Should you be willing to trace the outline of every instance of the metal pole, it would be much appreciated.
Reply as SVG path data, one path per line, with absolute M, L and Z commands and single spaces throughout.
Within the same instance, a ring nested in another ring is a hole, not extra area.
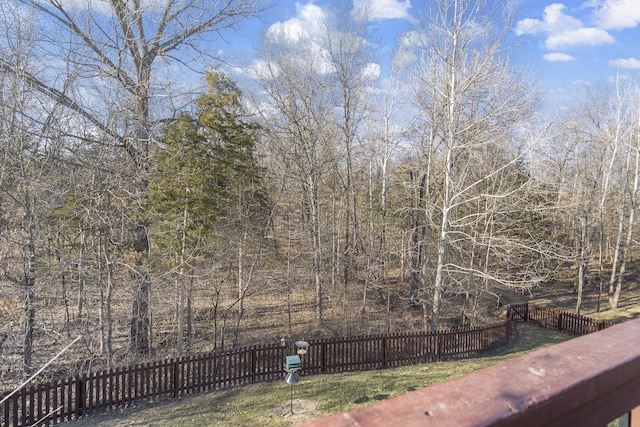
M 290 412 L 292 416 L 293 414 L 293 405 L 292 390 L 292 386 L 290 383 Z

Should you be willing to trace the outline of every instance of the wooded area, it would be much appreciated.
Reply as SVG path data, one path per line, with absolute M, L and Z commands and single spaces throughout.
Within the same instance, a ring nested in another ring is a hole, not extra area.
M 49 379 L 163 357 L 298 339 L 397 332 L 486 323 L 505 292 L 525 292 L 554 284 L 575 288 L 578 315 L 585 287 L 598 287 L 602 300 L 597 309 L 616 309 L 636 244 L 634 237 L 640 163 L 640 89 L 635 80 L 619 78 L 615 83 L 585 92 L 580 101 L 550 118 L 529 75 L 510 63 L 512 10 L 500 9 L 490 1 L 440 0 L 398 41 L 389 75 L 382 80 L 371 70 L 372 44 L 367 42 L 367 12 L 333 9 L 324 16 L 322 29 L 311 37 L 294 39 L 274 30 L 265 33 L 254 68 L 235 76 L 215 48 L 250 18 L 260 17 L 268 4 L 260 0 L 105 1 L 9 0 L 0 3 L 0 324 L 1 383 L 9 385 L 29 376 L 78 335 L 83 337 L 64 362 L 44 373 Z

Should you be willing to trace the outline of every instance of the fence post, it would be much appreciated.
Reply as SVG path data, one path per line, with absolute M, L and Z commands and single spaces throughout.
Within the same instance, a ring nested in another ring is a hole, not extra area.
M 10 417 L 10 407 L 15 407 L 15 402 L 12 398 L 8 398 L 3 404 L 3 413 L 4 419 L 8 426 L 9 425 L 16 425 L 17 423 L 17 419 L 12 417 Z M 4 399 L 4 397 L 8 394 L 6 393 L 2 393 L 4 394 L 0 394 L 0 399 Z
M 322 341 L 321 350 L 321 371 L 322 373 L 326 373 L 326 347 L 327 343 L 326 340 L 324 340 Z
M 558 330 L 562 332 L 563 331 L 562 324 L 563 313 L 559 311 L 557 321 L 557 326 Z
M 75 414 L 76 412 L 76 420 L 85 414 L 83 410 L 85 405 L 84 404 L 86 392 L 85 387 L 85 383 L 84 379 L 77 375 L 76 376 L 75 380 L 76 386 L 76 398 L 75 403 L 76 409 Z
M 255 382 L 256 380 L 257 375 L 256 368 L 256 348 L 255 344 L 252 348 L 251 353 L 251 368 L 250 366 L 251 372 L 251 382 Z
M 524 324 L 525 323 L 529 322 L 529 321 L 529 302 L 525 303 Z
M 383 335 L 381 344 L 382 346 L 382 366 L 383 368 L 387 368 L 387 335 Z
M 27 389 L 28 388 L 24 387 L 20 390 L 19 394 L 20 398 L 20 416 L 21 414 L 20 420 L 20 424 L 23 425 L 27 425 L 27 419 L 28 421 L 27 414 L 28 416 L 27 405 Z
M 174 397 L 178 397 L 179 383 L 179 359 L 177 358 L 172 361 L 173 369 L 173 379 L 172 377 L 173 391 Z

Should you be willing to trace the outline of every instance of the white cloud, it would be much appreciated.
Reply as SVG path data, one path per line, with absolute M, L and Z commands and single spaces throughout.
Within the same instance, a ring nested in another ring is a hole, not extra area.
M 369 63 L 365 68 L 363 71 L 363 76 L 366 78 L 373 80 L 377 79 L 380 75 L 381 71 L 381 68 L 379 64 L 375 63 Z
M 291 41 L 297 41 L 308 36 L 307 31 L 305 27 L 304 22 L 297 18 L 293 18 L 284 22 L 278 22 L 270 26 L 267 31 L 267 34 L 270 39 L 275 40 L 282 38 Z
M 325 18 L 325 14 L 321 7 L 317 6 L 310 2 L 310 3 L 303 5 L 296 3 L 296 7 L 297 15 L 305 22 L 311 24 L 314 28 L 318 28 L 320 24 Z
M 515 31 L 517 35 L 543 33 L 552 33 L 581 28 L 583 25 L 580 20 L 564 13 L 566 6 L 558 3 L 554 3 L 544 8 L 543 15 L 543 20 L 528 18 L 522 20 L 517 23 Z
M 278 22 L 269 27 L 267 31 L 268 36 L 271 40 L 282 38 L 295 42 L 301 39 L 307 39 L 320 31 L 321 24 L 325 18 L 325 14 L 319 6 L 310 3 L 303 5 L 296 2 L 296 17 L 283 22 Z
M 543 28 L 544 22 L 537 19 L 530 18 L 526 18 L 519 21 L 516 25 L 515 30 L 515 34 L 519 36 L 526 34 L 535 34 L 543 31 L 542 26 Z
M 640 69 L 640 60 L 633 58 L 625 58 L 627 59 L 619 58 L 621 59 L 612 60 L 610 61 L 610 65 L 621 68 L 628 69 Z
M 640 1 L 636 0 L 604 0 L 601 6 L 596 9 L 594 13 L 598 27 L 605 29 L 618 29 L 633 28 L 640 24 Z
M 589 27 L 579 28 L 580 29 L 562 31 L 557 33 L 550 34 L 545 42 L 545 46 L 551 50 L 561 50 L 570 46 L 576 45 L 589 46 L 593 46 L 609 44 L 613 43 L 615 40 L 611 35 L 604 30 L 597 28 Z
M 552 62 L 569 62 L 574 60 L 574 58 L 570 55 L 563 53 L 558 52 L 554 52 L 554 53 L 545 54 L 543 57 L 545 61 Z
M 411 6 L 410 0 L 399 1 L 397 0 L 354 0 L 354 9 L 364 11 L 370 20 L 395 19 L 404 19 L 409 18 L 409 10 Z
M 566 13 L 567 7 L 559 3 L 555 3 L 545 7 L 542 20 L 530 18 L 523 19 L 517 23 L 515 30 L 516 35 L 531 34 L 545 34 L 547 37 L 545 41 L 545 47 L 550 50 L 561 50 L 569 47 L 578 45 L 585 46 L 595 46 L 609 44 L 613 43 L 615 40 L 608 32 L 601 28 L 585 26 L 580 20 Z M 609 2 L 618 0 L 605 0 Z

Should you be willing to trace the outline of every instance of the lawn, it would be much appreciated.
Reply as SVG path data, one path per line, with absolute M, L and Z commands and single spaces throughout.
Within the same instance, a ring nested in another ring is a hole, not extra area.
M 291 386 L 282 381 L 269 382 L 243 386 L 224 391 L 213 392 L 155 404 L 148 404 L 127 411 L 96 416 L 70 423 L 69 426 L 155 426 L 162 427 L 188 425 L 203 426 L 286 426 L 344 411 L 349 411 L 391 397 L 495 364 L 533 350 L 572 338 L 566 335 L 527 324 L 517 326 L 516 339 L 509 345 L 486 356 L 471 359 L 365 372 L 327 375 L 303 376 L 299 384 Z

